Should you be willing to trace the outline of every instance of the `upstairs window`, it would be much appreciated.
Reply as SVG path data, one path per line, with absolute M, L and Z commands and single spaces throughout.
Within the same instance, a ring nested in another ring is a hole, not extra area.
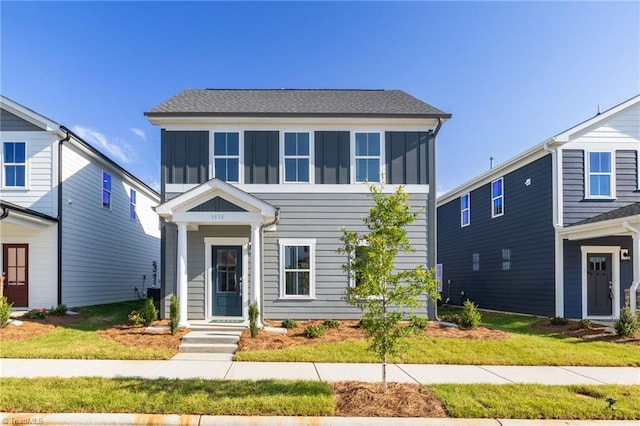
M 613 176 L 612 152 L 590 152 L 588 156 L 588 175 L 587 179 L 588 197 L 591 198 L 613 198 Z
M 26 142 L 5 142 L 3 151 L 4 173 L 3 172 L 4 179 L 3 186 L 6 187 L 16 187 L 14 188 L 26 187 Z
M 239 183 L 239 160 L 240 156 L 239 149 L 239 133 L 214 133 L 214 177 L 221 179 L 227 182 Z
M 356 183 L 371 182 L 380 182 L 381 153 L 380 140 L 380 133 L 355 133 L 355 179 Z
M 107 209 L 111 209 L 111 200 L 112 180 L 111 175 L 103 170 L 102 177 L 102 206 Z
M 130 189 L 130 207 L 129 211 L 131 220 L 136 220 L 136 201 L 137 195 L 135 190 L 134 189 Z
M 491 183 L 491 192 L 492 214 L 492 218 L 498 217 L 504 215 L 504 195 L 503 178 L 499 178 Z
M 284 138 L 284 179 L 285 183 L 299 182 L 310 183 L 310 152 L 309 133 L 285 133 Z
M 461 196 L 460 201 L 460 209 L 461 227 L 469 226 L 470 222 L 470 194 L 468 193 Z
M 280 293 L 282 298 L 311 298 L 315 297 L 315 280 L 314 276 L 315 268 L 315 240 L 280 240 L 281 280 L 281 284 Z

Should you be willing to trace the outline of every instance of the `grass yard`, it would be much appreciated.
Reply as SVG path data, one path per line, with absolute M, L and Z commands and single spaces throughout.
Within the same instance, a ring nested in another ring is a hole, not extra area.
M 0 412 L 15 412 L 49 413 L 53 412 L 175 414 L 305 416 L 357 415 L 363 412 L 374 413 L 389 399 L 401 399 L 410 388 L 398 386 L 398 394 L 385 396 L 368 391 L 365 399 L 358 400 L 358 405 L 346 413 L 337 406 L 344 403 L 345 392 L 353 391 L 363 384 L 342 382 L 340 390 L 324 382 L 271 380 L 253 381 L 171 380 L 81 378 L 65 379 L 57 378 L 19 379 L 0 379 L 0 388 L 12 390 L 0 393 Z M 445 408 L 444 415 L 457 418 L 571 419 L 588 420 L 603 419 L 640 419 L 640 387 L 611 385 L 593 386 L 513 385 L 437 385 L 426 387 L 424 394 L 425 401 Z M 611 410 L 606 400 L 609 396 L 616 400 L 615 409 Z

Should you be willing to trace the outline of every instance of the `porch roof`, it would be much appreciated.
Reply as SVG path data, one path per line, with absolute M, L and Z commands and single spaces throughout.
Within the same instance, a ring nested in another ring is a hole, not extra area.
M 639 202 L 593 217 L 560 229 L 559 233 L 564 239 L 577 240 L 610 236 L 632 236 L 634 230 L 640 229 L 640 202 Z
M 47 226 L 58 222 L 58 219 L 48 215 L 2 200 L 0 200 L 0 221 L 4 221 L 8 223 L 14 223 L 21 226 L 36 227 Z

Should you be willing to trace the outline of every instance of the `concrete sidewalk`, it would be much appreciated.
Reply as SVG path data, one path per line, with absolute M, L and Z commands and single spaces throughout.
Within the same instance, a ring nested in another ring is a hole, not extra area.
M 253 380 L 268 379 L 317 380 L 330 382 L 341 381 L 381 382 L 381 364 L 240 362 L 206 360 L 177 357 L 170 360 L 158 361 L 92 360 L 16 359 L 0 359 L 0 377 L 76 377 L 85 376 L 108 377 L 138 377 L 152 379 L 160 378 L 187 379 L 194 378 L 236 380 L 246 379 Z M 388 381 L 395 382 L 428 384 L 445 383 L 489 383 L 493 384 L 526 383 L 557 385 L 589 384 L 593 385 L 606 384 L 640 385 L 640 367 L 515 366 L 426 365 L 421 364 L 388 364 Z

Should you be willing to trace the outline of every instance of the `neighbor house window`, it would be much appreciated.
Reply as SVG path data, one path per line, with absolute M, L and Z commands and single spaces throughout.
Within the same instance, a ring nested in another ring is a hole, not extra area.
M 461 196 L 460 201 L 460 209 L 461 227 L 469 226 L 470 222 L 470 194 L 467 193 Z
M 214 177 L 221 179 L 228 182 L 239 182 L 239 166 L 240 152 L 239 133 L 214 133 Z
M 130 189 L 130 219 L 132 220 L 136 220 L 136 201 L 137 195 L 135 190 L 134 189 Z
M 480 267 L 480 258 L 479 253 L 473 253 L 472 258 L 472 270 L 475 271 L 479 271 Z
M 587 181 L 588 193 L 588 197 L 599 198 L 613 198 L 613 176 L 612 152 L 590 152 L 588 155 L 588 176 Z
M 26 142 L 5 142 L 3 147 L 4 177 L 4 181 L 3 186 L 8 187 L 26 187 Z
M 506 271 L 511 269 L 511 253 L 510 249 L 502 249 L 502 271 Z
M 380 133 L 355 133 L 355 169 L 356 183 L 369 182 L 380 182 L 381 151 L 380 140 Z
M 297 182 L 310 182 L 310 150 L 309 133 L 285 133 L 284 138 L 284 180 L 286 183 Z
M 112 180 L 111 175 L 103 170 L 102 177 L 102 205 L 104 208 L 111 209 L 111 200 Z
M 504 215 L 504 193 L 503 178 L 499 178 L 491 183 L 491 192 L 492 214 L 492 218 Z
M 280 293 L 282 298 L 313 298 L 315 295 L 314 272 L 315 274 L 315 240 L 279 240 L 280 247 L 281 279 Z

